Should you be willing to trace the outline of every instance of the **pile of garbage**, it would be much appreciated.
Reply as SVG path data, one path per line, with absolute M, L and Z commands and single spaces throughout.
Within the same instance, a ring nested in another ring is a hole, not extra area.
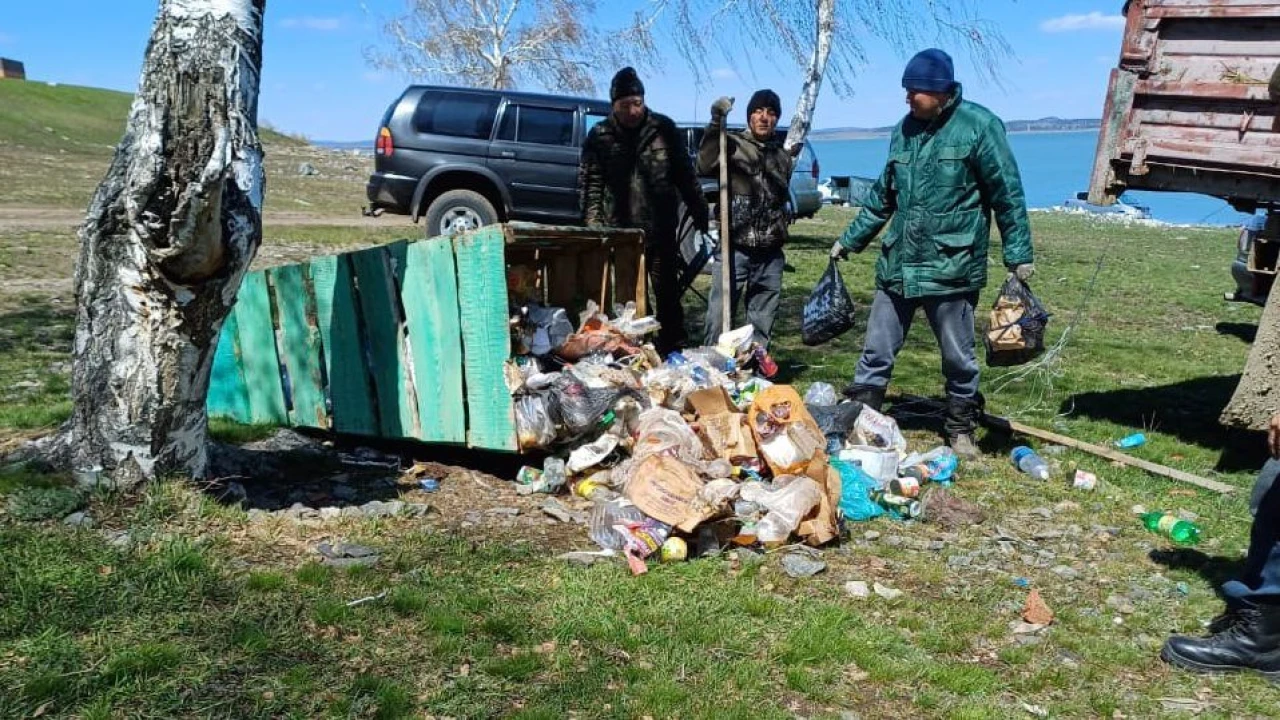
M 644 337 L 659 328 L 653 318 L 636 316 L 634 304 L 616 308 L 612 319 L 591 302 L 575 327 L 562 309 L 526 304 L 511 313 L 515 354 L 507 363 L 506 380 L 513 395 L 521 450 L 550 452 L 541 468 L 524 467 L 516 479 L 520 494 L 569 492 L 591 501 L 589 536 L 604 552 L 624 555 L 634 573 L 646 572 L 645 560 L 655 555 L 670 561 L 715 552 L 728 545 L 775 547 L 797 541 L 818 547 L 838 538 L 844 520 L 866 520 L 886 514 L 905 519 L 920 516 L 920 485 L 929 482 L 949 483 L 956 468 L 956 457 L 947 447 L 909 456 L 905 439 L 893 419 L 853 401 L 840 401 L 831 385 L 815 382 L 803 398 L 793 387 L 769 381 L 777 367 L 752 340 L 753 327 L 746 326 L 721 335 L 716 346 L 688 349 L 661 359 Z

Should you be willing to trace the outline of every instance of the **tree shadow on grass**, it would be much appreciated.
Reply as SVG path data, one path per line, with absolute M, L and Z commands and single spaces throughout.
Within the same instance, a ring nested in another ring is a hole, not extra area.
M 1060 411 L 1065 414 L 1106 421 L 1140 430 L 1148 428 L 1176 437 L 1185 443 L 1222 451 L 1215 470 L 1225 472 L 1256 470 L 1265 462 L 1265 449 L 1261 434 L 1233 429 L 1229 430 L 1218 423 L 1218 415 L 1230 399 L 1239 380 L 1239 375 L 1197 378 L 1169 385 L 1141 388 L 1127 388 L 1077 394 L 1063 402 Z

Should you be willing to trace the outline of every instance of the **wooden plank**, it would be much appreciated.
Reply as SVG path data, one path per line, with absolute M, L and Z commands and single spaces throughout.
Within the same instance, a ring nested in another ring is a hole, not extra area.
M 417 422 L 416 404 L 410 396 L 411 387 L 407 381 L 408 369 L 405 357 L 405 337 L 394 278 L 390 263 L 391 253 L 402 254 L 404 242 L 373 248 L 353 253 L 351 257 L 356 277 L 361 314 L 366 332 L 368 354 L 382 436 L 415 438 Z
M 425 441 L 459 443 L 466 442 L 466 411 L 463 386 L 463 352 L 456 272 L 452 244 L 446 237 L 408 244 L 403 264 L 397 270 L 411 351 L 412 371 L 420 427 L 417 437 Z
M 362 344 L 362 334 L 353 286 L 350 262 L 346 256 L 326 256 L 310 261 L 310 273 L 315 296 L 317 319 L 323 352 L 334 431 L 367 435 L 378 435 L 379 426 L 373 400 L 373 392 Z
M 453 245 L 457 266 L 460 317 L 464 351 L 465 383 L 468 417 L 468 444 L 474 447 L 512 451 L 517 450 L 513 403 L 504 381 L 503 368 L 510 352 L 504 261 L 504 236 L 501 226 L 492 226 L 454 238 Z
M 992 415 L 986 415 L 985 422 L 992 426 L 1030 436 L 1090 453 L 1106 459 L 1139 468 L 1148 472 L 1224 494 L 1236 492 L 1235 487 L 1152 462 L 1133 457 L 1110 448 L 1096 445 Z
M 316 324 L 315 302 L 305 277 L 303 266 L 298 263 L 269 269 L 280 331 L 280 356 L 287 373 L 289 388 L 289 420 L 292 425 L 328 429 L 330 425 L 323 383 L 321 366 L 323 361 L 320 337 Z
M 601 246 L 594 249 L 583 251 L 578 257 L 578 274 L 576 284 L 578 294 L 584 304 L 588 299 L 600 303 L 602 312 L 612 314 L 612 284 L 608 276 L 609 262 L 609 251 Z
M 240 355 L 250 408 L 250 423 L 284 424 L 288 422 L 276 344 L 276 336 L 265 272 L 257 271 L 246 275 L 238 294 L 236 306 Z
M 644 266 L 643 244 L 634 244 L 619 244 L 614 251 L 614 261 L 615 302 L 624 303 L 631 301 L 636 303 L 637 316 L 643 316 L 647 314 L 646 280 Z
M 579 307 L 586 299 L 579 297 L 578 256 L 576 250 L 561 249 L 550 252 L 551 256 L 547 269 L 547 289 L 548 305 L 565 308 L 571 311 Z
M 206 405 L 207 414 L 211 417 L 224 417 L 243 423 L 250 423 L 251 415 L 248 395 L 240 359 L 237 316 L 234 306 L 223 324 L 213 362 Z

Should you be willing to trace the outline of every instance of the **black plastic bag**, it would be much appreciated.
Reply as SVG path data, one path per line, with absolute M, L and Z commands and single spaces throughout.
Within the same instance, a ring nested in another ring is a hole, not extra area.
M 853 328 L 855 307 L 833 258 L 828 267 L 812 291 L 803 308 L 802 325 L 802 343 L 811 346 L 826 343 Z
M 1010 274 L 1002 286 L 998 297 L 993 305 L 987 331 L 983 336 L 988 366 L 1013 366 L 1027 363 L 1042 353 L 1045 349 L 1044 337 L 1050 315 L 1025 282 Z

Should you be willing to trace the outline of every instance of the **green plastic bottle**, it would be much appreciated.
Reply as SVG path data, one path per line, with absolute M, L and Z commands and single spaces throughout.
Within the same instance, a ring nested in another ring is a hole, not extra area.
M 1199 541 L 1201 531 L 1199 527 L 1192 522 L 1179 518 L 1174 513 L 1152 511 L 1141 516 L 1142 522 L 1148 530 L 1162 535 L 1181 545 L 1193 545 Z

